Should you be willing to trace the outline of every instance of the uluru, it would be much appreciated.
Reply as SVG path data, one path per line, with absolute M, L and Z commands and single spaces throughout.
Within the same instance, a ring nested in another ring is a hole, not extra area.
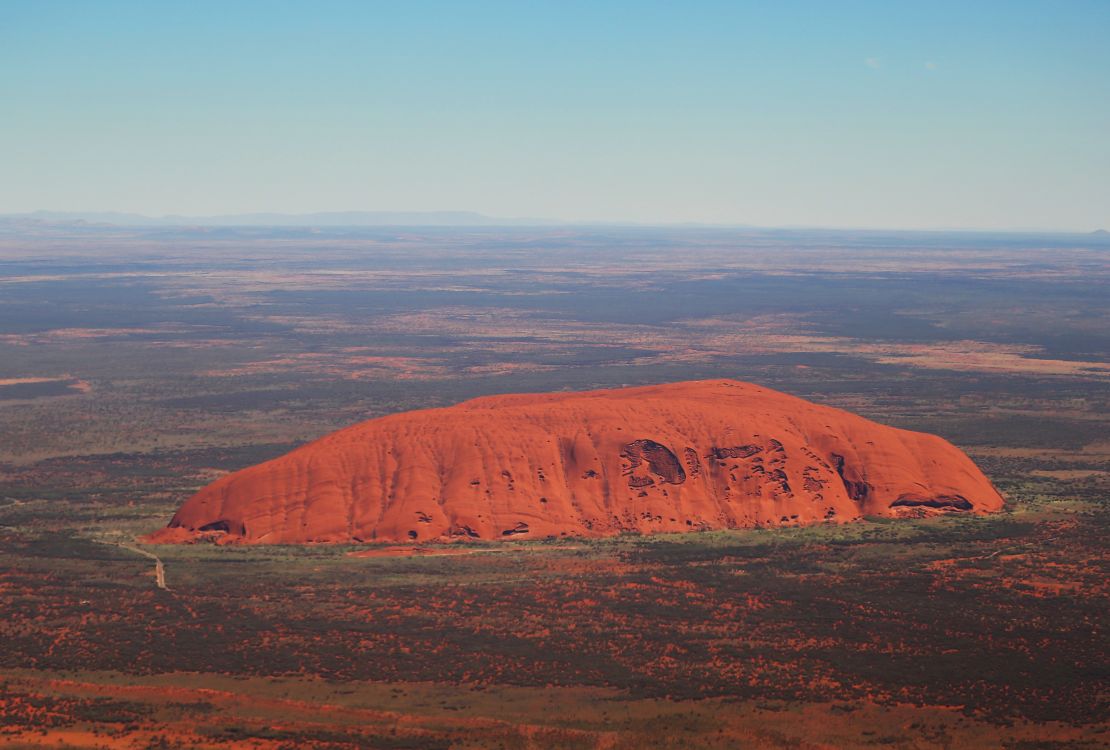
M 844 522 L 864 517 L 989 512 L 1001 509 L 1004 500 L 966 454 L 938 436 L 884 426 L 853 414 L 755 385 L 728 379 L 593 391 L 489 396 L 447 407 L 394 414 L 341 429 L 276 459 L 227 475 L 190 497 L 151 542 L 182 542 L 208 537 L 223 542 L 276 543 L 531 539 Z

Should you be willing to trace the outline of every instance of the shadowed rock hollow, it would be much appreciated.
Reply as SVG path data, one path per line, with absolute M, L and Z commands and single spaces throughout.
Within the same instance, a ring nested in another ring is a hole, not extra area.
M 331 434 L 276 459 L 228 475 L 195 494 L 151 541 L 186 541 L 202 536 L 254 543 L 405 541 L 458 538 L 504 539 L 609 535 L 625 531 L 654 532 L 849 521 L 867 515 L 896 516 L 943 512 L 987 512 L 1001 509 L 1004 500 L 967 456 L 940 437 L 881 425 L 852 414 L 747 383 L 718 380 L 588 392 L 483 397 L 451 407 L 410 412 L 367 421 Z

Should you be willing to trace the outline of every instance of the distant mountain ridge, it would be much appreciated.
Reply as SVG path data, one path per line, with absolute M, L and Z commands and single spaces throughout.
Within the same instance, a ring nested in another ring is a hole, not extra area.
M 147 227 L 170 226 L 275 226 L 304 227 L 385 226 L 548 226 L 561 225 L 561 221 L 549 219 L 493 217 L 470 211 L 343 211 L 296 214 L 272 213 L 251 213 L 202 216 L 169 215 L 156 217 L 124 212 L 86 212 L 36 211 L 28 213 L 2 215 L 1 219 L 54 223 L 81 223 Z
M 470 211 L 333 211 L 302 213 L 264 212 L 194 216 L 175 214 L 156 216 L 116 211 L 80 212 L 39 210 L 20 213 L 0 213 L 0 227 L 15 228 L 87 227 L 92 228 L 118 227 L 142 229 L 264 228 L 315 229 L 345 229 L 383 227 L 442 227 L 446 228 L 485 227 L 533 227 L 566 228 L 581 227 L 682 230 L 740 230 L 762 232 L 813 232 L 837 234 L 862 233 L 881 235 L 1056 236 L 1086 237 L 1104 242 L 1110 238 L 1107 229 L 1085 230 L 939 228 L 934 229 L 858 228 L 807 226 L 766 226 L 743 223 L 662 222 L 655 223 L 609 220 L 570 220 L 535 217 L 497 217 Z

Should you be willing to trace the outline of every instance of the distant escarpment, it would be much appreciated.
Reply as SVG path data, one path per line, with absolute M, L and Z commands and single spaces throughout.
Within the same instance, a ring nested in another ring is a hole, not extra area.
M 858 416 L 744 382 L 717 380 L 600 391 L 484 397 L 447 408 L 414 411 L 371 420 L 331 434 L 276 459 L 225 476 L 188 499 L 165 528 L 149 537 L 157 543 L 201 539 L 254 543 L 413 541 L 461 539 L 529 539 L 841 522 L 863 517 L 988 512 L 1000 509 L 1004 500 L 967 456 L 940 437 L 880 425 Z

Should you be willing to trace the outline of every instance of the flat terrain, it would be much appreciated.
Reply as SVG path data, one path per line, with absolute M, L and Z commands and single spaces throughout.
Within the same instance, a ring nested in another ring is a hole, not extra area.
M 1107 745 L 1107 539 L 1110 498 L 1110 246 L 1100 237 L 632 229 L 131 230 L 59 225 L 0 224 L 0 716 L 0 744 L 58 747 L 698 747 L 1093 748 Z M 417 548 L 141 546 L 135 537 L 164 525 L 181 501 L 210 480 L 367 417 L 494 393 L 607 387 L 717 377 L 755 382 L 900 427 L 936 432 L 968 452 L 1009 500 L 1003 514 L 762 530 Z

